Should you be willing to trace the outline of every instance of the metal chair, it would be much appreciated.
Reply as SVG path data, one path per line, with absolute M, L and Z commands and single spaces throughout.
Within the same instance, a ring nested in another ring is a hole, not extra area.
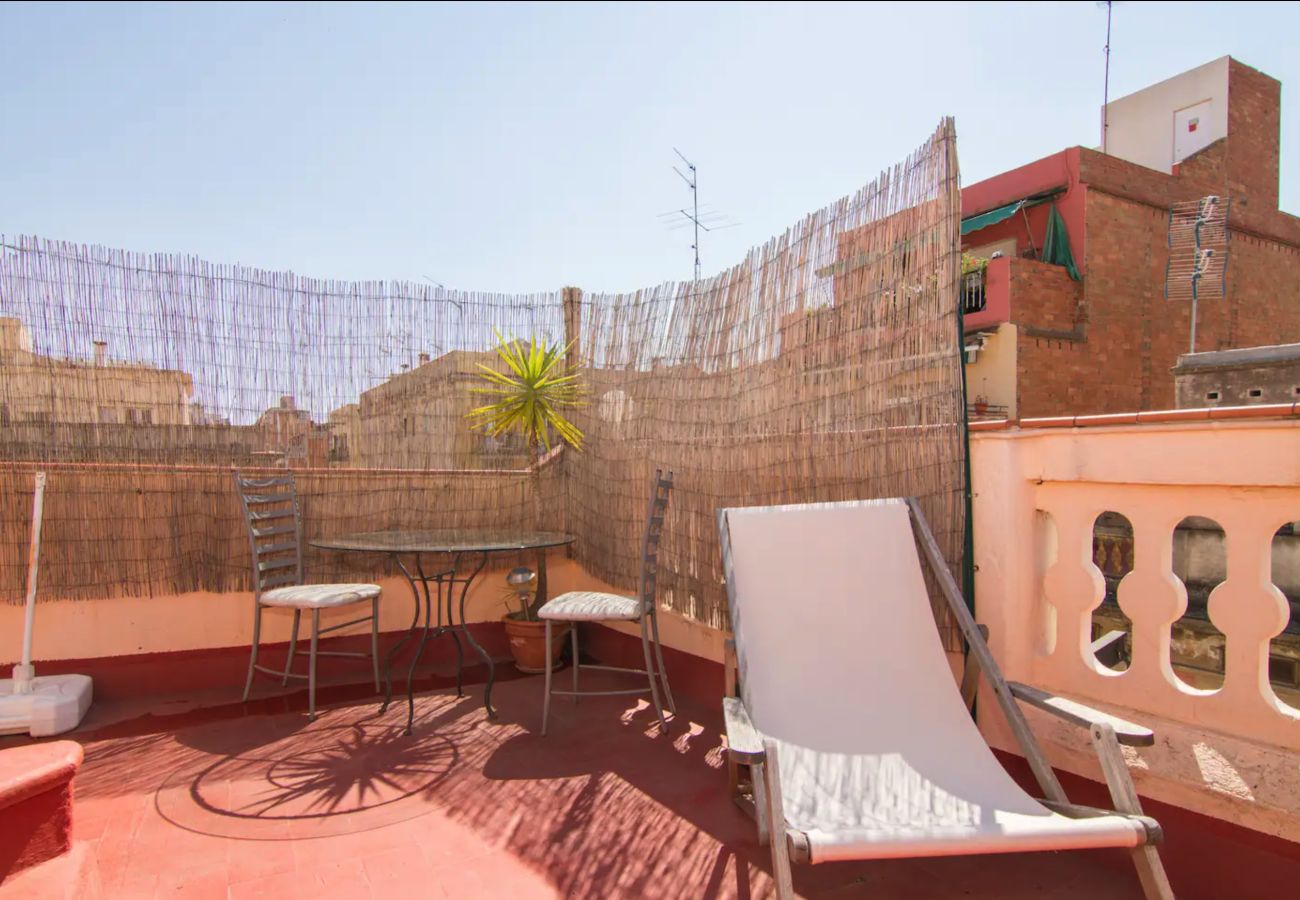
M 303 584 L 301 511 L 293 474 L 262 478 L 245 478 L 236 470 L 234 480 L 246 521 L 254 574 L 255 601 L 252 646 L 243 700 L 248 700 L 256 671 L 280 677 L 282 686 L 292 677 L 308 681 L 309 717 L 315 719 L 316 662 L 319 655 L 372 658 L 375 687 L 379 691 L 378 631 L 380 587 L 374 584 Z M 292 631 L 286 663 L 283 671 L 258 664 L 262 612 L 264 607 L 289 608 L 294 610 Z M 371 622 L 371 653 L 317 650 L 318 638 L 322 635 L 367 621 Z M 366 601 L 371 602 L 371 615 L 321 629 L 320 611 Z M 308 671 L 306 675 L 291 672 L 303 610 L 311 611 L 311 629 Z
M 537 615 L 546 622 L 545 646 L 552 646 L 552 621 L 576 623 L 571 631 L 573 686 L 571 691 L 553 690 L 551 667 L 546 668 L 542 734 L 546 735 L 551 696 L 555 694 L 575 697 L 623 695 L 650 693 L 663 731 L 668 731 L 659 691 L 661 682 L 668 711 L 676 713 L 664 666 L 657 620 L 656 586 L 657 556 L 667 508 L 673 485 L 673 475 L 657 469 L 653 482 L 642 543 L 642 563 L 638 594 L 633 596 L 581 591 L 565 593 L 544 604 Z M 645 670 L 589 664 L 579 666 L 577 622 L 636 621 L 639 625 L 646 665 Z M 649 688 L 602 691 L 578 691 L 580 669 L 595 669 L 647 675 Z M 654 649 L 652 660 L 651 643 Z

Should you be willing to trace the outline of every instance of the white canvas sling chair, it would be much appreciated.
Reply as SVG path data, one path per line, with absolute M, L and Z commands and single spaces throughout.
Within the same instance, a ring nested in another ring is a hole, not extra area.
M 1156 822 L 1144 815 L 1118 744 L 1151 745 L 1152 731 L 1062 698 L 1004 680 L 914 499 L 881 500 L 718 510 L 718 520 L 742 697 L 723 699 L 728 748 L 733 761 L 750 767 L 760 841 L 770 843 L 778 898 L 793 898 L 790 863 L 1116 847 L 1131 850 L 1147 898 L 1173 898 L 1155 847 L 1162 835 Z M 1033 799 L 1000 765 L 964 705 L 934 622 L 916 546 L 918 541 L 948 606 L 1023 750 L 1046 799 Z M 1089 730 L 1117 812 L 1071 805 L 1015 701 L 1032 704 Z

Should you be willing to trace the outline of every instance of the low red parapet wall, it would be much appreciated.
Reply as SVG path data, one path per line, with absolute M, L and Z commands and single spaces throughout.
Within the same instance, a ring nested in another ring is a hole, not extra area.
M 0 824 L 0 882 L 15 873 L 64 854 L 71 848 L 73 780 L 82 762 L 83 754 L 80 744 L 70 741 L 55 741 L 47 743 L 13 747 L 0 751 Z
M 91 658 L 41 661 L 38 668 L 42 675 L 77 673 L 89 675 L 93 680 L 97 703 L 135 702 L 166 696 L 189 698 L 227 693 L 231 702 L 237 701 L 242 693 L 250 652 L 248 645 Z M 370 659 L 343 659 L 323 655 L 318 662 L 318 682 L 323 686 L 336 685 L 361 686 L 347 692 L 348 696 L 364 696 L 371 674 Z M 449 637 L 429 637 L 416 677 L 421 683 L 436 675 L 440 679 L 453 671 L 456 653 Z M 498 669 L 509 668 L 510 651 L 501 622 L 470 623 L 469 627 L 475 639 L 498 664 Z M 370 637 L 367 633 L 321 638 L 319 650 L 370 653 Z M 261 643 L 258 662 L 271 667 L 282 666 L 287 654 L 287 642 Z M 392 672 L 395 693 L 405 690 L 411 649 L 416 634 L 395 660 Z M 278 679 L 259 673 L 254 686 L 253 697 L 280 691 Z M 387 631 L 380 635 L 381 670 L 388 651 L 406 631 Z M 305 673 L 307 658 L 304 642 L 300 639 L 293 670 Z M 482 665 L 469 647 L 464 647 L 466 667 L 477 671 Z

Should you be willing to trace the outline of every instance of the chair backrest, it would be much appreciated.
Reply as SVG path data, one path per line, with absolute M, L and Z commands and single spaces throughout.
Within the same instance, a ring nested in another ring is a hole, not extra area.
M 719 510 L 718 514 L 729 603 L 744 700 L 756 727 L 763 733 L 804 747 L 844 753 L 914 752 L 953 730 L 978 743 L 942 646 L 925 585 L 906 500 L 879 500 Z
M 253 568 L 255 593 L 260 597 L 263 591 L 284 586 L 301 584 L 303 580 L 301 533 L 301 513 L 293 474 L 287 474 L 270 477 L 245 478 L 236 470 L 233 477 L 246 522 Z
M 657 585 L 658 553 L 669 501 L 673 486 L 673 473 L 657 469 L 653 479 L 642 543 L 642 563 L 638 595 L 646 608 L 657 618 Z

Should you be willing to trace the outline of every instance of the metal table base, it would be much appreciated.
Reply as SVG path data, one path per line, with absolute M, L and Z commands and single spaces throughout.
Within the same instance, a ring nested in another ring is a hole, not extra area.
M 446 634 L 452 638 L 457 654 L 456 679 L 457 697 L 463 697 L 462 674 L 464 663 L 464 650 L 457 632 L 459 631 L 489 669 L 484 695 L 484 705 L 489 719 L 496 719 L 496 712 L 490 702 L 495 676 L 495 665 L 490 656 L 472 635 L 465 620 L 465 606 L 470 585 L 486 566 L 488 554 L 484 551 L 453 553 L 451 568 L 425 575 L 419 553 L 414 553 L 415 575 L 411 573 L 397 551 L 389 554 L 410 585 L 414 601 L 414 615 L 408 631 L 387 651 L 385 667 L 385 699 L 380 710 L 381 714 L 388 709 L 393 697 L 392 666 L 395 656 L 419 629 L 421 601 L 423 595 L 424 622 L 407 675 L 407 695 L 408 713 L 405 735 L 411 735 L 414 715 L 414 676 L 428 639 Z M 453 614 L 453 600 L 458 584 L 460 588 L 458 625 Z M 464 575 L 462 563 L 467 557 L 474 560 L 472 571 Z M 433 603 L 430 582 L 436 586 L 437 604 Z M 436 609 L 437 625 L 433 625 L 433 609 Z M 446 625 L 442 624 L 445 598 Z

